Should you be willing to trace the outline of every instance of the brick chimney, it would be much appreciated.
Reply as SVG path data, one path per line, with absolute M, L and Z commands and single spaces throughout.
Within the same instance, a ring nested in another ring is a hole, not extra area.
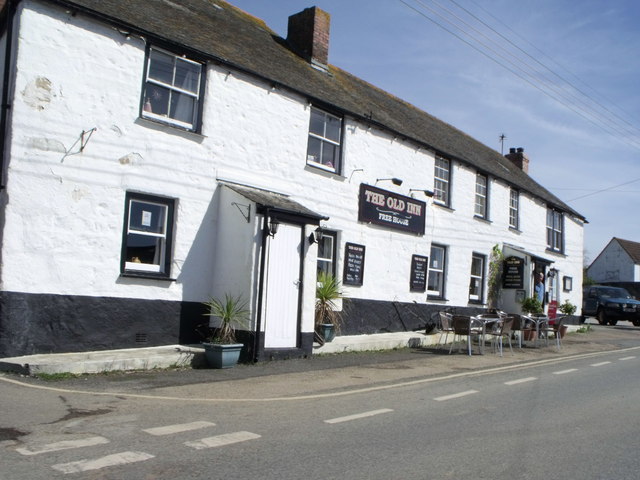
M 516 148 L 510 148 L 510 152 L 504 156 L 510 160 L 513 164 L 523 171 L 528 174 L 529 164 L 529 159 L 528 155 L 524 153 L 524 149 L 521 147 Z
M 328 64 L 329 35 L 330 25 L 330 15 L 317 7 L 311 7 L 289 17 L 288 22 L 288 28 L 287 41 L 292 49 L 296 53 L 314 65 L 326 69 Z

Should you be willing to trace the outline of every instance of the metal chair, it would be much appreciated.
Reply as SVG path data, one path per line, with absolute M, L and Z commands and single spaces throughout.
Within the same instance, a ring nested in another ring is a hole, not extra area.
M 473 335 L 483 336 L 484 331 L 484 327 L 475 317 L 464 315 L 452 315 L 452 326 L 454 335 L 454 339 L 451 345 L 449 353 L 451 354 L 457 336 L 460 341 L 464 335 L 466 336 L 467 342 L 468 353 L 471 357 L 472 354 L 471 339 Z M 478 348 L 481 349 L 481 343 Z
M 567 317 L 561 317 L 556 319 L 554 323 L 550 324 L 548 320 L 543 323 L 540 327 L 540 332 L 544 334 L 547 340 L 547 346 L 548 344 L 548 339 L 549 335 L 553 334 L 556 342 L 556 346 L 558 350 L 561 350 L 562 344 L 560 331 Z
M 439 312 L 440 322 L 440 332 L 441 332 L 437 347 L 438 350 L 442 345 L 447 343 L 448 338 L 449 334 L 453 334 L 454 332 L 452 325 L 452 314 L 445 312 Z M 445 334 L 443 342 L 442 340 L 442 336 L 443 332 Z
M 522 348 L 522 343 L 524 332 L 526 328 L 525 316 L 517 314 L 512 314 L 508 316 L 513 319 L 512 328 L 511 327 L 512 332 L 517 332 L 518 336 L 519 348 Z
M 514 317 L 507 317 L 496 324 L 491 332 L 492 337 L 492 345 L 495 352 L 497 346 L 497 348 L 501 357 L 503 356 L 503 338 L 507 338 L 510 350 L 513 355 L 513 351 L 511 341 L 512 328 L 514 321 Z

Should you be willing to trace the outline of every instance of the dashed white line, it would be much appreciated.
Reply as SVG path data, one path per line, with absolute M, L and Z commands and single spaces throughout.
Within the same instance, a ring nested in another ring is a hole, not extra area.
M 574 372 L 578 370 L 579 369 L 574 368 L 570 369 L 553 372 L 554 375 L 561 375 Z
M 184 442 L 185 445 L 198 450 L 208 448 L 213 448 L 241 442 L 259 438 L 261 437 L 260 435 L 245 431 L 242 431 L 233 433 L 219 435 L 217 436 L 204 438 L 197 441 L 189 442 Z
M 95 459 L 77 461 L 68 463 L 52 465 L 52 468 L 65 474 L 76 473 L 85 471 L 101 469 L 107 467 L 121 465 L 143 461 L 153 458 L 155 456 L 142 452 L 128 451 Z
M 171 425 L 146 429 L 142 430 L 145 432 L 156 436 L 169 435 L 183 432 L 196 430 L 213 426 L 216 424 L 211 422 L 205 421 L 196 421 L 188 423 Z
M 61 441 L 45 445 L 36 450 L 30 450 L 26 448 L 17 448 L 16 451 L 21 454 L 28 456 L 51 452 L 99 445 L 109 443 L 109 440 L 103 437 L 96 436 L 83 439 Z
M 333 424 L 338 423 L 359 419 L 373 416 L 385 413 L 393 412 L 393 409 L 378 409 L 380 410 L 375 410 L 347 416 L 340 417 L 332 419 L 324 420 L 325 423 Z
M 434 398 L 435 401 L 444 401 L 458 398 L 474 394 L 479 392 L 476 390 L 469 390 L 467 391 L 461 392 L 454 394 L 438 397 Z
M 533 381 L 537 380 L 537 377 L 525 377 L 527 378 L 523 378 L 510 381 L 504 382 L 505 385 L 509 385 L 510 386 L 519 384 Z
M 631 360 L 636 358 L 636 356 L 626 356 L 628 357 L 623 357 L 618 360 L 623 361 Z
M 601 362 L 589 365 L 592 367 L 597 367 L 613 363 L 610 361 L 605 361 Z

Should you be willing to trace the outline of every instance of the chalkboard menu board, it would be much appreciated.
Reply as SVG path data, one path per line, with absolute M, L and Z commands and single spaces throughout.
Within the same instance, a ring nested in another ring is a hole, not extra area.
M 411 264 L 410 289 L 411 291 L 426 292 L 426 283 L 428 264 L 428 257 L 413 254 Z
M 503 271 L 503 288 L 508 289 L 523 289 L 524 267 L 524 260 L 521 258 L 512 256 L 507 258 L 504 260 Z
M 361 286 L 363 283 L 363 273 L 365 257 L 365 246 L 350 243 L 346 243 L 345 248 L 344 274 L 343 279 L 343 284 L 348 285 L 354 285 Z

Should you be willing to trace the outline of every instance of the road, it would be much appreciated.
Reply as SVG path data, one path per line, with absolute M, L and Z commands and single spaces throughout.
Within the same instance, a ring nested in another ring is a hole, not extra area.
M 252 479 L 542 479 L 636 479 L 640 464 L 636 449 L 640 420 L 638 402 L 640 398 L 640 349 L 632 348 L 600 353 L 506 369 L 475 370 L 459 375 L 389 384 L 377 390 L 350 394 L 344 390 L 293 400 L 216 402 L 76 393 L 82 386 L 80 379 L 75 389 L 57 388 L 53 381 L 45 391 L 5 380 L 21 381 L 11 375 L 0 382 L 0 422 L 1 480 L 69 478 L 74 479 Z M 150 388 L 149 397 L 158 393 Z

